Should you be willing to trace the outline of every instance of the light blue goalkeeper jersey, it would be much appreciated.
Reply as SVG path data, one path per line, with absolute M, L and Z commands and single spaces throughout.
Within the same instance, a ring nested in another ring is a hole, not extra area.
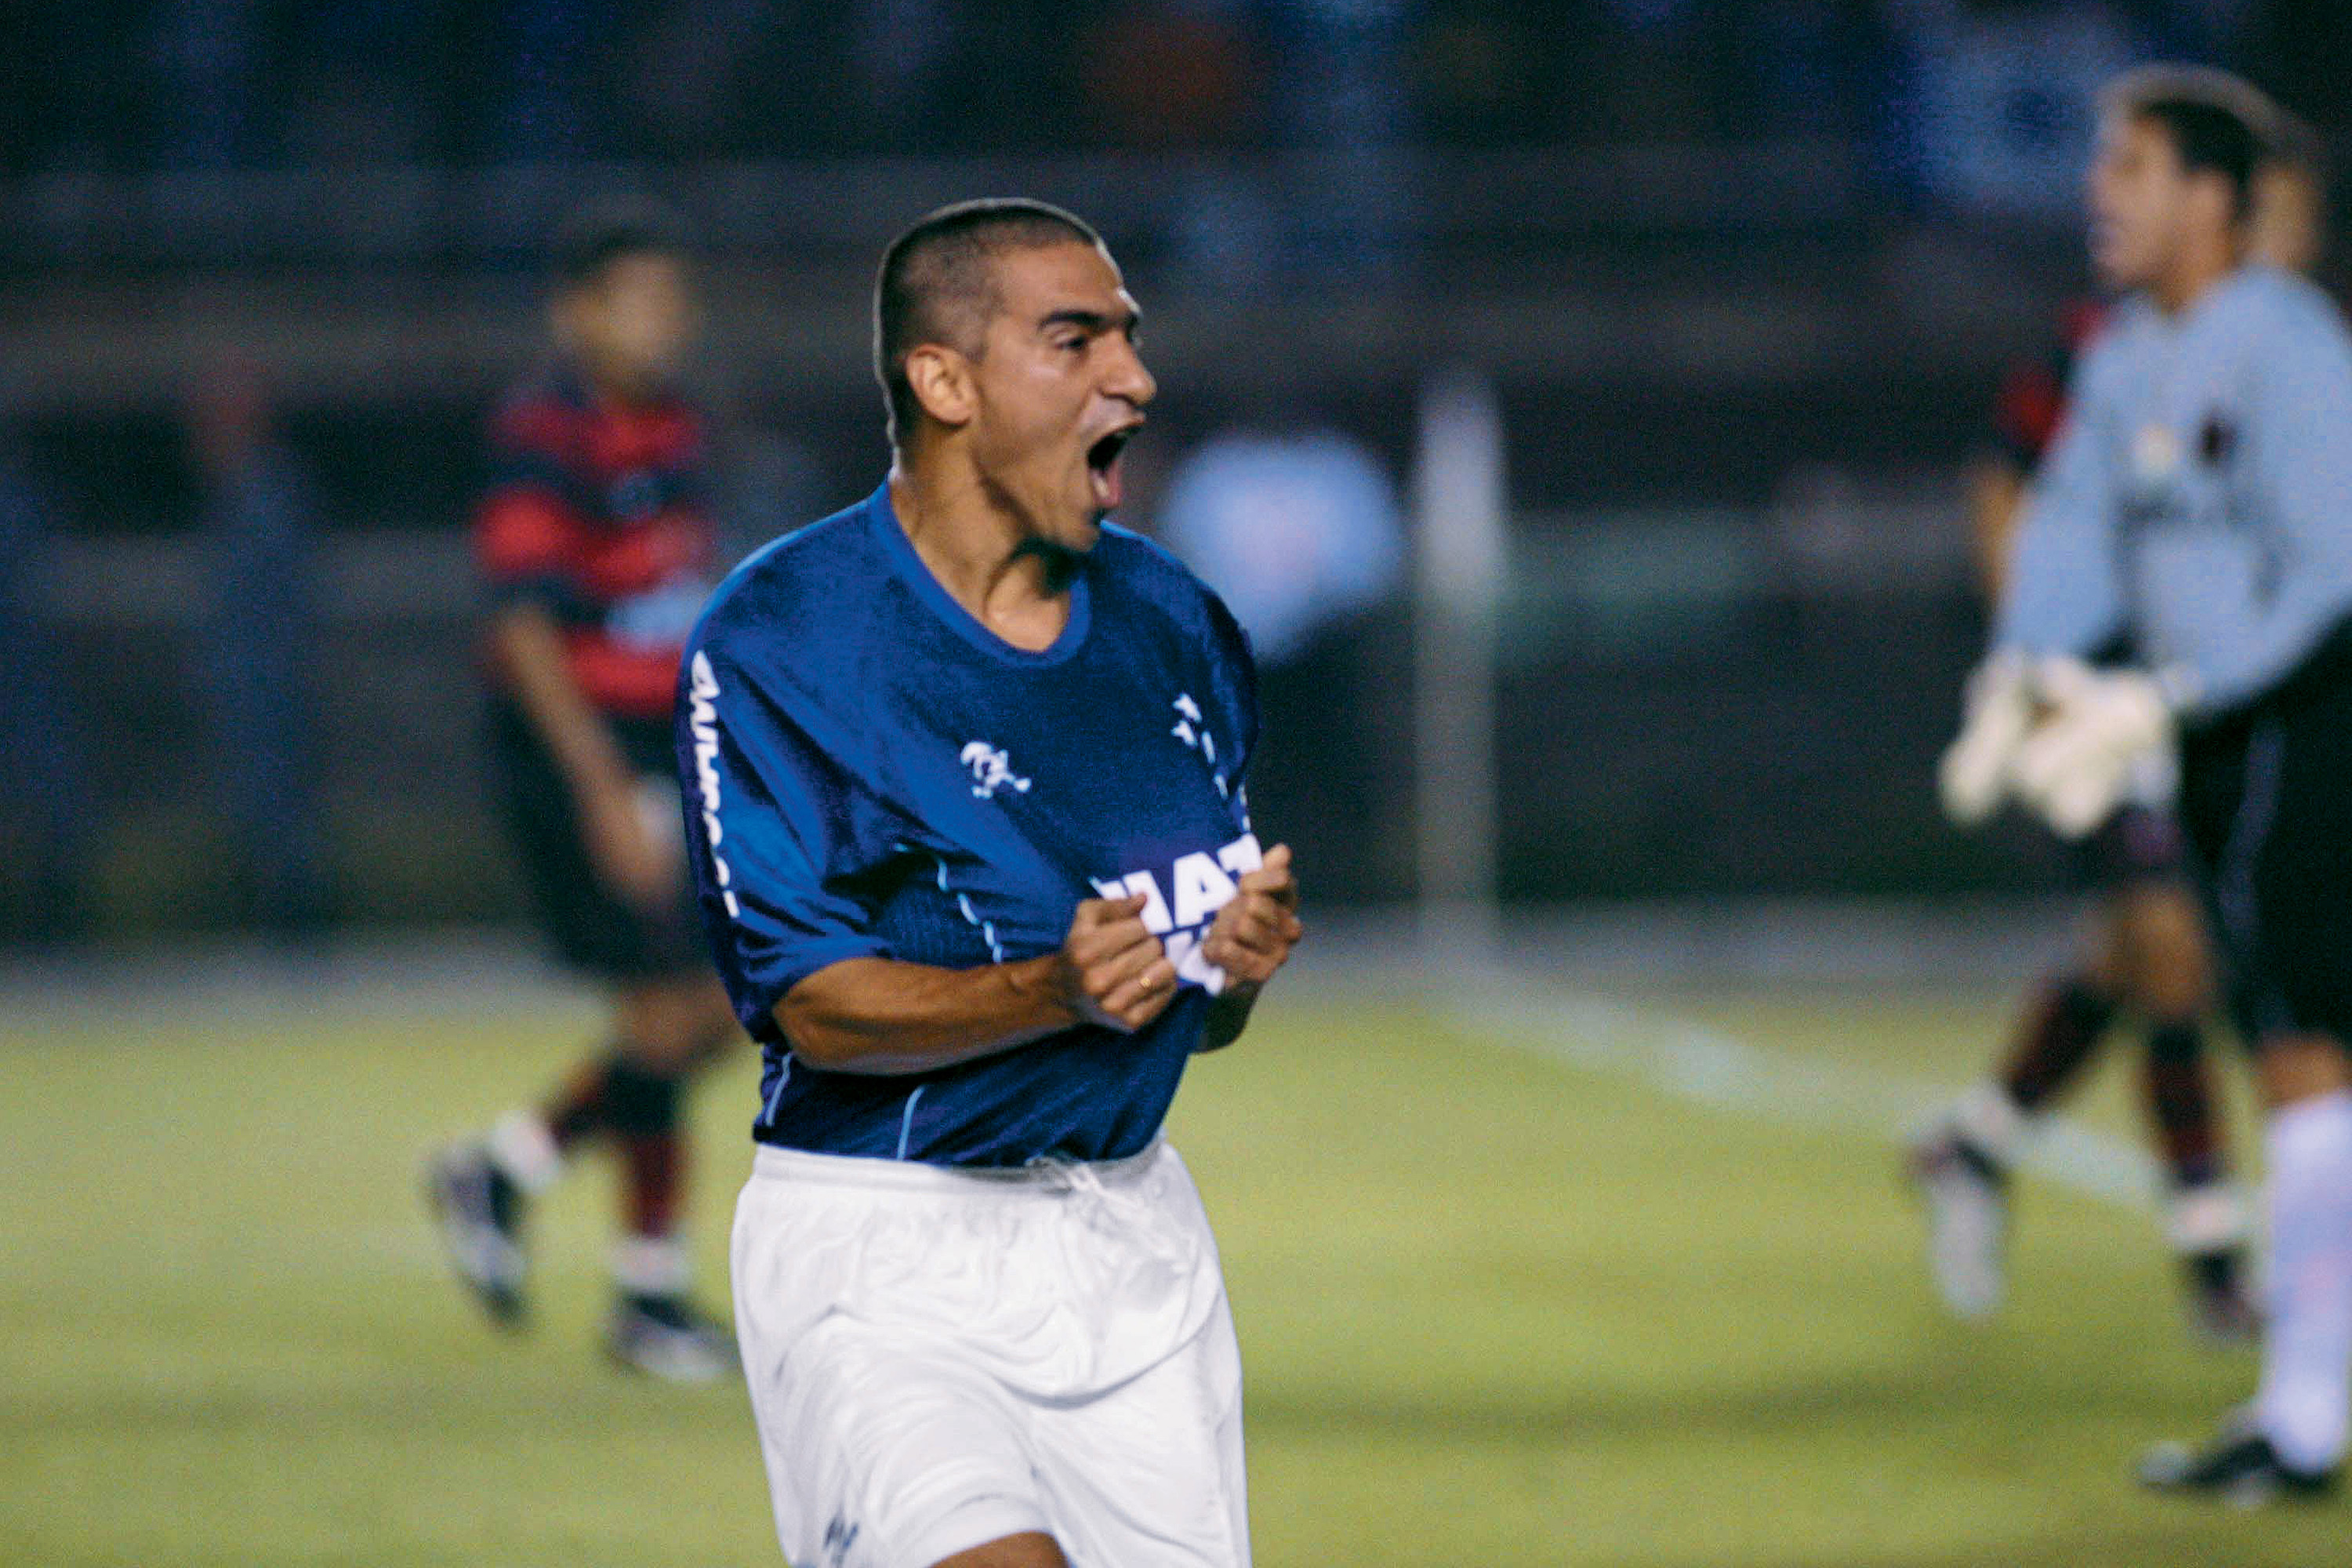
M 2070 390 L 2067 423 L 2037 476 L 2014 549 L 1994 639 L 2000 648 L 2084 655 L 2119 632 L 2129 635 L 2144 665 L 2160 673 L 2187 717 L 2211 716 L 2259 697 L 2284 679 L 2352 609 L 2352 342 L 2332 300 L 2303 278 L 2268 267 L 2243 267 L 2174 317 L 2140 296 L 2129 300 L 2085 354 Z

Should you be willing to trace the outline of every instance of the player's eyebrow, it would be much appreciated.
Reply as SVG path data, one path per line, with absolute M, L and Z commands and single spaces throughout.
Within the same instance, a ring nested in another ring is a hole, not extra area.
M 1131 307 L 1113 314 L 1073 306 L 1050 312 L 1040 321 L 1038 330 L 1042 334 L 1062 325 L 1076 325 L 1093 335 L 1114 330 L 1120 331 L 1131 339 L 1140 331 L 1141 316 L 1139 309 Z

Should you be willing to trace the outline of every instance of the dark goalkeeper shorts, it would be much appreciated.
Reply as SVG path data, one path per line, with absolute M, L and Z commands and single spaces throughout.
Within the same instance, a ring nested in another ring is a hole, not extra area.
M 682 859 L 678 893 L 669 905 L 652 910 L 609 891 L 593 867 L 568 784 L 555 759 L 519 707 L 494 698 L 489 711 L 489 742 L 497 805 L 520 856 L 524 879 L 540 928 L 563 963 L 616 984 L 705 972 L 711 966 Z M 665 794 L 676 810 L 676 768 L 670 728 L 666 721 L 612 718 L 607 721 L 629 766 L 648 785 Z
M 2153 883 L 2181 883 L 2189 879 L 2183 830 L 2174 810 L 2153 805 L 2125 804 L 2074 850 L 2074 874 L 2085 891 L 2110 895 Z
M 2285 1033 L 2319 1032 L 2352 1042 L 2352 625 L 2340 627 L 2296 672 L 2267 696 L 2183 737 L 2182 816 L 2229 974 L 2230 1005 L 2242 1035 L 2254 1046 Z

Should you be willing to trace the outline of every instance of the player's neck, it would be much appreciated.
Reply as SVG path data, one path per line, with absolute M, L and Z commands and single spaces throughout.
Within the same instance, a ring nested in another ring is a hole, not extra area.
M 629 376 L 598 365 L 582 355 L 574 361 L 580 382 L 594 404 L 607 408 L 632 409 L 643 407 L 658 400 L 658 389 L 642 379 Z
M 2235 270 L 2242 260 L 2233 243 L 2228 237 L 2191 241 L 2149 288 L 2149 297 L 2166 315 L 2178 315 L 2192 307 L 2213 287 Z
M 893 510 L 922 563 L 950 595 L 985 627 L 1013 645 L 1036 651 L 1051 646 L 1067 623 L 1069 575 L 1057 568 L 1057 552 L 1037 550 L 1024 524 L 971 472 L 961 467 L 901 455 L 889 475 L 889 494 Z

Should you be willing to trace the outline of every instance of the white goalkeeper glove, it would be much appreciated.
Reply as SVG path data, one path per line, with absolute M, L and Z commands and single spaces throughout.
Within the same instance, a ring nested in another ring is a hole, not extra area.
M 2006 649 L 1990 656 L 1970 677 L 1965 691 L 1963 728 L 1938 762 L 1938 791 L 1944 813 L 1957 826 L 1972 827 L 1981 824 L 1999 806 L 2010 789 L 2011 769 L 2034 722 L 2035 700 L 2027 663 L 2021 655 Z
M 2063 837 L 2079 839 L 2099 826 L 2116 808 L 2137 763 L 2172 744 L 2175 731 L 2173 712 L 2156 678 L 2139 670 L 2095 671 L 2075 658 L 2046 658 L 2035 674 L 2041 696 L 2053 710 L 2017 751 L 2011 773 L 2017 796 Z

